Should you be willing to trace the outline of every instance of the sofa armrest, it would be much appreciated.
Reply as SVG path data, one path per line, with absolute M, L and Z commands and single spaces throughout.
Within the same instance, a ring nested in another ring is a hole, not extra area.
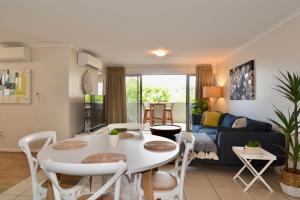
M 285 145 L 285 140 L 284 136 L 280 133 L 276 132 L 219 132 L 218 134 L 217 143 L 218 149 L 218 153 L 223 162 L 237 162 L 232 160 L 232 156 L 236 157 L 235 156 L 232 150 L 232 146 L 244 146 L 251 140 L 256 140 L 260 142 L 262 147 L 263 148 L 268 151 L 277 156 L 277 160 L 274 163 L 274 165 L 281 165 L 283 164 L 285 160 L 284 153 L 278 146 L 278 145 L 284 147 Z

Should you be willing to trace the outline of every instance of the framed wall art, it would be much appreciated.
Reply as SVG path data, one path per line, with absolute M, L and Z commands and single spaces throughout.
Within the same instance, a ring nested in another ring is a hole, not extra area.
M 230 100 L 254 100 L 256 97 L 255 92 L 255 71 L 254 60 L 251 60 L 247 62 L 230 70 Z
M 23 103 L 30 103 L 30 98 L 31 76 L 31 72 L 30 70 L 8 69 L 0 69 L 0 103 L 18 103 L 22 104 Z

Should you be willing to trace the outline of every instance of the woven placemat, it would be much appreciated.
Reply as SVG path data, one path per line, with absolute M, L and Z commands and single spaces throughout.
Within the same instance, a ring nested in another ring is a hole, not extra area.
M 144 148 L 151 151 L 160 152 L 170 151 L 176 149 L 176 144 L 172 143 L 173 142 L 163 141 L 149 141 L 151 142 L 147 142 L 144 144 Z
M 126 156 L 122 154 L 114 153 L 96 153 L 98 154 L 94 154 L 87 157 L 82 160 L 82 163 L 108 163 L 117 162 L 121 160 L 125 162 L 126 162 Z
M 70 141 L 66 141 L 57 143 L 52 146 L 53 149 L 58 150 L 72 150 L 82 148 L 88 145 L 88 142 L 80 140 L 72 140 Z
M 119 134 L 119 138 L 122 139 L 128 139 L 134 137 L 134 135 L 130 133 L 126 132 L 120 132 Z

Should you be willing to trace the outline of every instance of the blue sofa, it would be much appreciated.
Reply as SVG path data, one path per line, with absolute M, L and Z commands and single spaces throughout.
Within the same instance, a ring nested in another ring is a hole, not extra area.
M 215 143 L 217 147 L 219 160 L 217 161 L 208 161 L 211 162 L 215 162 L 222 165 L 241 165 L 241 163 L 232 150 L 232 146 L 244 146 L 248 141 L 253 140 L 258 140 L 263 148 L 277 156 L 277 160 L 272 164 L 275 166 L 283 165 L 285 161 L 285 155 L 283 151 L 277 145 L 284 147 L 285 145 L 285 139 L 283 135 L 279 133 L 272 130 L 272 126 L 271 124 L 247 118 L 247 127 L 241 128 L 232 128 L 232 125 L 236 119 L 240 117 L 227 113 L 225 113 L 221 116 L 218 127 L 206 127 L 200 124 L 200 120 L 193 121 L 192 130 L 193 134 L 206 133 Z

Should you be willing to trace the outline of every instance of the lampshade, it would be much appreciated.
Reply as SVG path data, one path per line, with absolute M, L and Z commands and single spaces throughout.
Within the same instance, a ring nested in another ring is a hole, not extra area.
M 223 97 L 223 87 L 217 86 L 204 86 L 203 89 L 203 97 L 206 98 L 218 98 Z

